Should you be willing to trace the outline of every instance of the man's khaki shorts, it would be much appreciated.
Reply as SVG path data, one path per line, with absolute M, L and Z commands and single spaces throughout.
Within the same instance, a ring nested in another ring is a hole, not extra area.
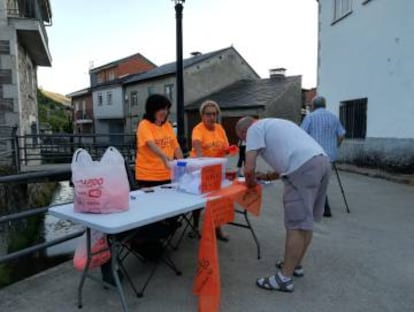
M 323 213 L 327 188 L 331 171 L 331 164 L 328 157 L 323 155 L 319 155 L 314 157 L 305 163 L 299 168 L 290 174 L 282 177 L 285 186 L 283 195 L 285 228 L 289 229 L 312 230 L 314 221 L 319 221 Z

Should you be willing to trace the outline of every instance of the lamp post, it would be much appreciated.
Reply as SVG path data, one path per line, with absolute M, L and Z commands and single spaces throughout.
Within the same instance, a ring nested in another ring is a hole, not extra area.
M 176 98 L 177 108 L 177 134 L 179 143 L 184 154 L 187 152 L 186 140 L 185 136 L 184 115 L 184 87 L 183 74 L 182 35 L 182 18 L 183 4 L 186 0 L 172 0 L 175 2 L 176 20 L 176 76 L 177 94 Z

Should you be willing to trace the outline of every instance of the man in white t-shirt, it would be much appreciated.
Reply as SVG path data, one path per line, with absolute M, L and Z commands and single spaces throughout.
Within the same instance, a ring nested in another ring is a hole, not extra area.
M 260 288 L 290 292 L 294 290 L 292 275 L 299 277 L 303 276 L 304 272 L 301 264 L 312 238 L 314 220 L 318 221 L 322 218 L 327 187 L 331 170 L 329 159 L 321 146 L 299 126 L 287 120 L 272 118 L 257 120 L 251 117 L 244 117 L 239 120 L 236 126 L 236 132 L 240 139 L 246 140 L 246 156 L 244 172 L 247 186 L 252 189 L 256 184 L 255 168 L 257 156 L 260 155 L 273 169 L 280 177 L 284 184 L 283 204 L 284 208 L 284 219 L 286 230 L 285 253 L 283 261 L 275 263 L 280 270 L 274 275 L 257 279 L 256 283 Z

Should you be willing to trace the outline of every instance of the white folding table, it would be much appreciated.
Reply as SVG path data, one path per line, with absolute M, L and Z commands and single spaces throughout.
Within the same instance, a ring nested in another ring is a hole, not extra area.
M 78 291 L 78 306 L 82 308 L 82 290 L 85 279 L 88 274 L 89 265 L 92 255 L 91 251 L 90 230 L 93 229 L 112 236 L 115 240 L 111 245 L 111 254 L 117 255 L 121 247 L 119 241 L 115 238 L 117 234 L 172 217 L 182 215 L 187 213 L 204 207 L 207 200 L 203 196 L 184 193 L 171 188 L 155 187 L 152 192 L 148 193 L 141 191 L 132 191 L 130 194 L 130 201 L 129 210 L 120 213 L 100 214 L 78 213 L 74 211 L 73 204 L 69 204 L 53 207 L 49 209 L 49 213 L 59 218 L 68 220 L 77 223 L 86 227 L 88 259 L 79 284 Z M 128 311 L 123 290 L 117 270 L 117 257 L 112 256 L 111 265 L 116 285 L 124 311 Z

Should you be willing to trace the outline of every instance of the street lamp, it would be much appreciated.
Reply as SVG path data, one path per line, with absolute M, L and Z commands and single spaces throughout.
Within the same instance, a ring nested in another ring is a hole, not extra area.
M 183 4 L 186 0 L 173 0 L 175 4 L 176 18 L 176 74 L 177 96 L 176 100 L 177 106 L 177 134 L 179 143 L 184 154 L 187 150 L 186 141 L 184 131 L 185 133 L 184 120 L 184 87 L 183 74 L 182 35 L 182 18 Z

